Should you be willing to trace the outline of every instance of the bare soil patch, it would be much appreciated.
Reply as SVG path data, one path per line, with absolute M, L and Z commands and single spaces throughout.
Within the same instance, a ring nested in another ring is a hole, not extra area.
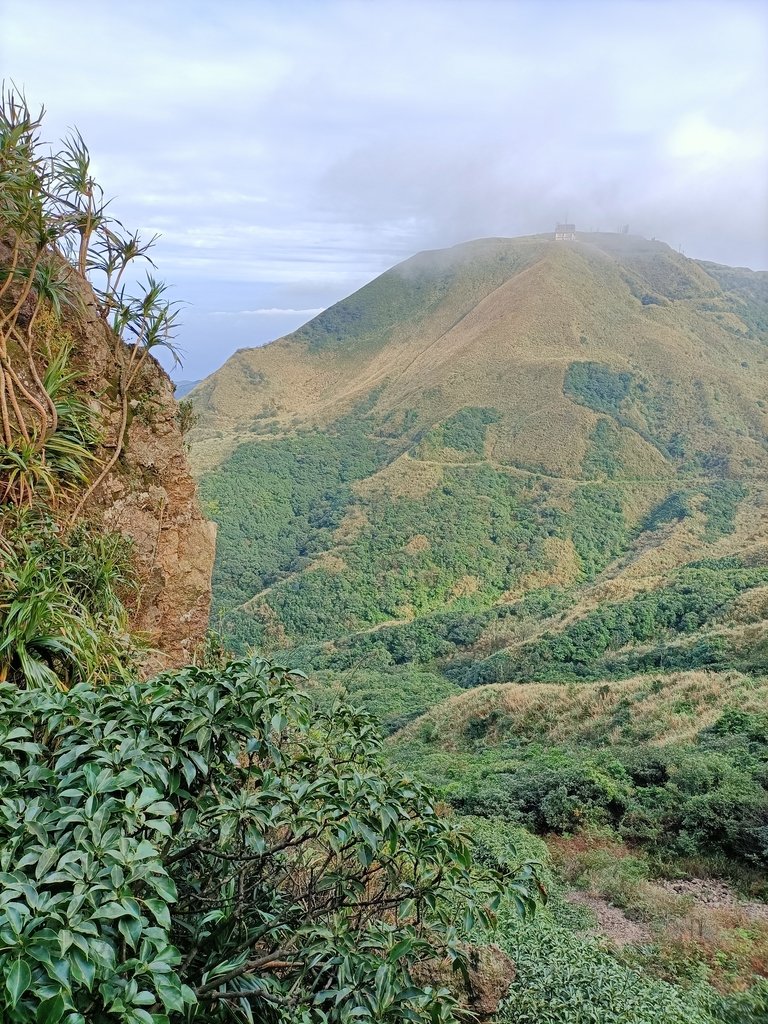
M 605 936 L 616 946 L 620 948 L 626 945 L 641 945 L 651 941 L 651 933 L 648 927 L 629 919 L 624 912 L 599 896 L 575 890 L 571 890 L 565 896 L 570 903 L 585 907 L 593 913 L 597 920 L 597 926 L 591 933 Z
M 714 879 L 696 879 L 685 880 L 661 880 L 654 883 L 656 887 L 669 894 L 691 900 L 694 909 L 711 910 L 741 911 L 749 920 L 768 922 L 768 904 L 756 901 L 743 901 L 725 881 Z

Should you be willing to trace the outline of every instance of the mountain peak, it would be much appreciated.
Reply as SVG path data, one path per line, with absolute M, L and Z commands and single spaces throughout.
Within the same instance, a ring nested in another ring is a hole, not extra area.
M 220 530 L 215 594 L 233 642 L 306 647 L 309 666 L 348 666 L 365 657 L 403 662 L 428 656 L 464 685 L 573 672 L 574 658 L 589 671 L 609 673 L 601 658 L 618 658 L 627 671 L 642 668 L 637 652 L 614 653 L 631 637 L 649 639 L 647 610 L 658 597 L 660 617 L 677 608 L 673 629 L 698 635 L 702 647 L 680 656 L 688 668 L 707 662 L 726 644 L 751 644 L 749 630 L 736 625 L 725 638 L 715 631 L 717 620 L 742 585 L 748 589 L 763 581 L 768 554 L 768 443 L 768 276 L 692 261 L 663 243 L 631 236 L 578 233 L 575 240 L 556 241 L 550 236 L 480 239 L 444 250 L 418 253 L 286 337 L 260 349 L 240 351 L 193 393 L 202 420 L 193 435 L 192 457 Z M 608 605 L 606 623 L 592 612 Z
M 445 412 L 482 401 L 498 409 L 510 429 L 499 428 L 500 444 L 509 456 L 550 472 L 575 471 L 589 417 L 562 389 L 571 364 L 592 361 L 629 375 L 651 394 L 669 375 L 685 383 L 680 412 L 701 436 L 701 397 L 728 389 L 748 396 L 736 403 L 744 410 L 738 428 L 728 429 L 730 449 L 741 450 L 740 460 L 753 458 L 765 429 L 764 414 L 757 404 L 766 358 L 764 331 L 768 314 L 768 276 L 695 262 L 661 242 L 624 234 L 578 233 L 575 242 L 556 242 L 551 235 L 479 239 L 449 248 L 415 254 L 287 336 L 260 348 L 241 350 L 195 390 L 195 403 L 201 422 L 192 436 L 197 467 L 209 466 L 268 422 L 275 433 L 289 432 L 301 424 L 330 423 L 373 390 L 382 416 L 406 402 L 426 426 Z M 548 434 L 575 452 L 547 455 L 510 424 L 534 412 L 530 403 L 546 403 Z M 637 426 L 650 435 L 649 411 L 640 412 L 639 390 L 634 403 Z

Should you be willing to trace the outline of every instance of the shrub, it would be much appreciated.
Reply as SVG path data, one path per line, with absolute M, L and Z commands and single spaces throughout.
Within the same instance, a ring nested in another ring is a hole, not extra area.
M 0 1018 L 9 1024 L 64 1021 L 68 1024 L 163 1024 L 184 1020 L 350 1021 L 453 1020 L 450 993 L 412 984 L 411 966 L 438 950 L 457 958 L 458 922 L 489 921 L 477 901 L 466 839 L 453 822 L 438 815 L 426 790 L 382 766 L 379 740 L 369 719 L 342 706 L 318 713 L 284 670 L 258 659 L 215 670 L 189 668 L 140 685 L 75 685 L 67 692 L 0 684 Z M 515 881 L 524 909 L 529 906 L 526 873 Z
M 464 407 L 428 433 L 421 444 L 419 451 L 422 456 L 428 458 L 445 447 L 468 455 L 483 456 L 487 426 L 500 420 L 501 414 L 493 408 L 475 407 Z
M 606 365 L 589 361 L 571 363 L 567 368 L 563 388 L 564 393 L 594 411 L 617 415 L 624 400 L 630 393 L 634 376 L 628 372 L 618 372 Z
M 68 534 L 45 512 L 26 509 L 20 513 L 10 509 L 0 517 L 0 680 L 23 681 L 28 685 L 66 686 L 86 679 L 98 681 L 125 673 L 130 667 L 135 643 L 128 635 L 127 616 L 123 601 L 134 590 L 129 544 L 119 535 L 95 531 L 82 524 Z

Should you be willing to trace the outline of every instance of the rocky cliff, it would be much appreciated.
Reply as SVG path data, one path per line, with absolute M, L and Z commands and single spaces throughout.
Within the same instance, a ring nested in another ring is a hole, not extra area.
M 106 528 L 120 532 L 131 541 L 139 588 L 132 603 L 132 627 L 149 644 L 145 668 L 147 674 L 188 663 L 207 630 L 211 591 L 210 584 L 215 548 L 215 526 L 202 517 L 187 459 L 171 380 L 156 360 L 148 357 L 131 399 L 129 424 L 123 453 L 84 510 L 85 515 L 99 518 Z M 82 282 L 84 311 L 65 317 L 64 328 L 71 337 L 73 369 L 78 373 L 78 388 L 98 415 L 103 427 L 104 443 L 101 458 L 105 462 L 113 452 L 119 416 L 114 395 L 121 364 L 129 355 L 129 347 L 116 342 L 113 334 L 97 315 L 92 291 Z

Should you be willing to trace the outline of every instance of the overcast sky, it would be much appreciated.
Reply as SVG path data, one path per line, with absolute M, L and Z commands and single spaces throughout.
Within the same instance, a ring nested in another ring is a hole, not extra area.
M 180 340 L 187 357 L 177 377 L 198 378 L 218 366 L 235 348 L 279 337 L 411 253 L 479 237 L 547 232 L 567 214 L 578 228 L 612 230 L 627 222 L 632 232 L 661 238 L 693 257 L 768 269 L 768 0 L 663 0 L 564 0 L 357 0 L 353 2 L 128 0 L 0 0 L 0 75 L 25 88 L 29 101 L 47 106 L 47 135 L 52 138 L 74 123 L 82 130 L 116 214 L 129 226 L 163 234 L 155 255 L 161 273 L 187 305 Z

